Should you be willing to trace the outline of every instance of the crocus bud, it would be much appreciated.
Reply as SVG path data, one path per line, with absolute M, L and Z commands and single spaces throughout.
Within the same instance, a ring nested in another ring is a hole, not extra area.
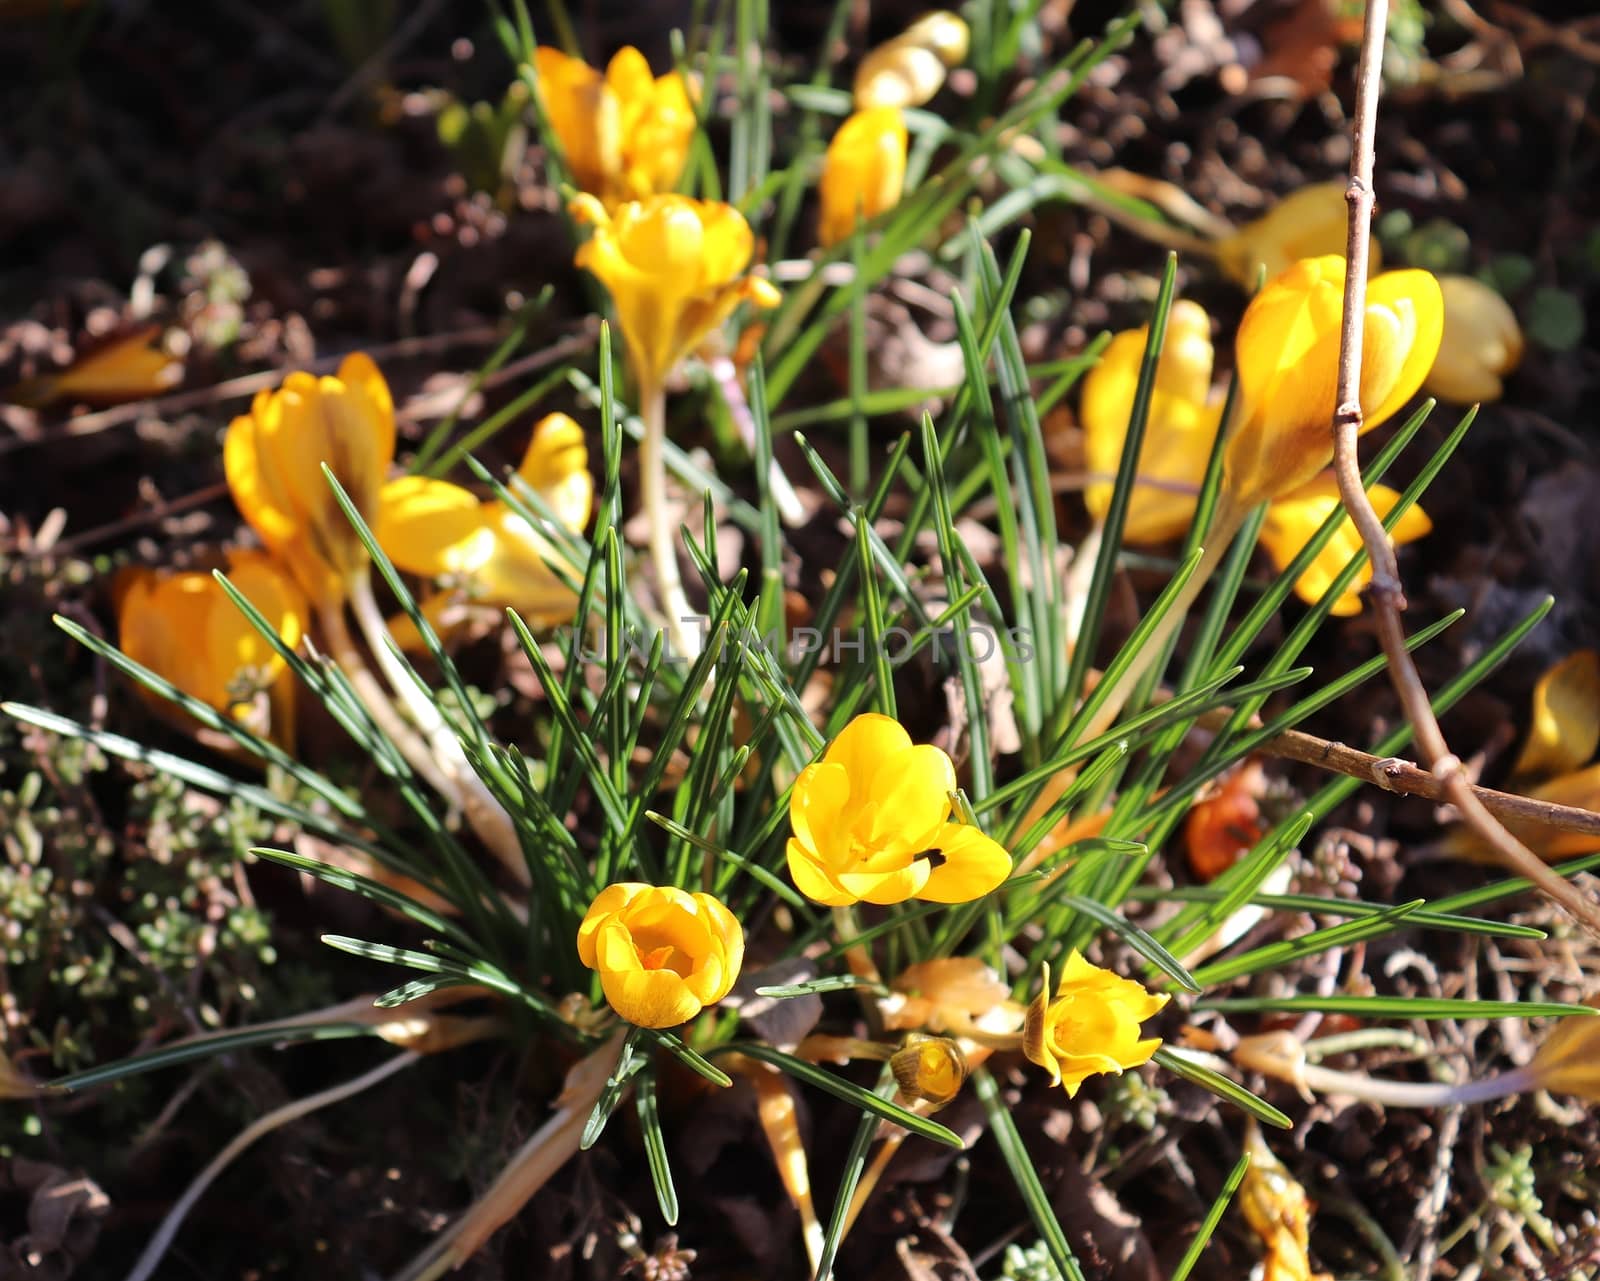
M 1346 182 L 1339 180 L 1308 186 L 1291 193 L 1262 216 L 1216 242 L 1213 251 L 1220 267 L 1246 289 L 1254 289 L 1261 271 L 1271 280 L 1301 259 L 1343 253 L 1347 243 L 1348 207 L 1345 196 Z M 1376 243 L 1370 249 L 1371 270 L 1376 270 L 1380 259 Z
M 1190 526 L 1216 437 L 1222 405 L 1210 401 L 1213 354 L 1208 314 L 1195 302 L 1180 299 L 1172 305 L 1146 424 L 1137 475 L 1123 530 L 1124 541 L 1139 546 L 1181 537 Z M 1103 521 L 1109 509 L 1126 440 L 1149 327 L 1117 333 L 1084 383 L 1080 405 L 1087 469 L 1094 478 L 1084 489 L 1085 506 L 1097 521 Z
M 1336 479 L 1331 469 L 1270 503 L 1260 534 L 1260 542 L 1280 571 L 1289 565 L 1321 527 L 1322 523 L 1343 504 Z M 1363 541 L 1353 522 L 1346 516 L 1295 584 L 1296 594 L 1309 605 L 1318 602 L 1352 558 L 1363 550 Z M 1395 547 L 1412 542 L 1431 532 L 1432 522 L 1420 506 L 1414 504 L 1398 519 L 1388 538 Z M 1361 613 L 1360 594 L 1372 580 L 1371 562 L 1364 563 L 1329 610 L 1334 616 L 1353 616 Z M 1380 519 L 1386 518 L 1401 498 L 1399 492 L 1380 484 L 1368 488 L 1368 498 Z
M 820 185 L 821 212 L 818 240 L 825 249 L 850 236 L 859 218 L 869 220 L 897 205 L 902 195 L 907 159 L 908 136 L 899 108 L 881 107 L 855 113 L 843 123 L 827 149 Z
M 1520 362 L 1525 344 L 1515 314 L 1499 292 L 1471 277 L 1448 275 L 1438 278 L 1444 306 L 1444 326 L 1439 351 L 1423 385 L 1427 393 L 1457 405 L 1498 400 L 1503 393 L 1502 379 L 1514 371 Z
M 938 1106 L 943 1106 L 955 1098 L 967 1076 L 968 1065 L 960 1046 L 949 1038 L 911 1034 L 904 1046 L 891 1057 L 889 1062 L 901 1092 L 909 1098 L 924 1100 Z
M 1264 286 L 1246 310 L 1236 337 L 1236 360 L 1243 410 L 1226 447 L 1225 494 L 1243 511 L 1306 484 L 1331 461 L 1345 261 L 1334 255 L 1302 260 Z M 1443 303 L 1437 281 L 1426 271 L 1404 270 L 1382 273 L 1368 284 L 1359 395 L 1364 431 L 1381 424 L 1405 404 L 1421 384 L 1438 351 L 1443 322 Z
M 965 60 L 971 40 L 966 22 L 950 11 L 933 11 L 919 19 L 900 36 L 868 52 L 858 68 L 854 84 L 855 107 L 860 110 L 884 107 L 917 107 L 931 100 L 943 85 L 947 70 Z

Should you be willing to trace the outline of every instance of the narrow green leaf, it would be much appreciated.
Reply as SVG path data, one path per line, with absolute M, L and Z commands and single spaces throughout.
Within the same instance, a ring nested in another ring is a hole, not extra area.
M 1206 998 L 1195 1003 L 1196 1009 L 1236 1012 L 1310 1012 L 1351 1015 L 1365 1018 L 1436 1019 L 1561 1017 L 1571 1015 L 1589 1016 L 1600 1014 L 1600 1010 L 1588 1005 L 1541 1001 L 1506 1001 L 1457 998 L 1323 996 L 1307 995 L 1291 997 Z
M 1155 1051 L 1153 1061 L 1180 1077 L 1207 1090 L 1220 1098 L 1241 1108 L 1266 1124 L 1283 1129 L 1293 1129 L 1293 1123 L 1289 1117 L 1254 1094 L 1221 1074 L 1200 1065 L 1163 1046 Z
M 899 1125 L 911 1132 L 959 1150 L 965 1147 L 960 1137 L 943 1125 L 911 1112 L 816 1065 L 758 1042 L 735 1042 L 719 1047 L 714 1054 L 737 1052 L 770 1064 L 799 1080 L 823 1090 L 856 1107 Z
M 1251 1164 L 1251 1154 L 1247 1150 L 1242 1153 L 1209 1210 L 1198 1231 L 1172 1275 L 1169 1281 L 1186 1281 L 1199 1259 L 1249 1168 Z

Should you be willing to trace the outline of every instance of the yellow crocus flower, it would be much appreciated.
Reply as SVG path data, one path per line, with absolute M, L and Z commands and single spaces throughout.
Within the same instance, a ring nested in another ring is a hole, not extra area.
M 1242 287 L 1253 290 L 1262 271 L 1269 280 L 1283 273 L 1300 260 L 1335 254 L 1342 255 L 1347 245 L 1348 207 L 1345 196 L 1347 184 L 1343 179 L 1304 187 L 1283 198 L 1265 214 L 1217 241 L 1212 249 L 1219 266 Z M 1377 270 L 1381 258 L 1376 242 L 1370 248 L 1370 270 Z
M 39 408 L 62 400 L 109 405 L 156 396 L 175 387 L 183 377 L 183 363 L 159 347 L 160 327 L 151 324 L 117 338 L 81 356 L 62 371 L 24 380 L 5 393 L 9 400 Z
M 599 973 L 606 1000 L 621 1018 L 642 1028 L 671 1028 L 686 1022 L 729 993 L 743 964 L 744 940 L 741 925 L 725 905 L 710 894 L 638 883 L 619 883 L 608 886 L 594 899 L 580 926 L 576 942 L 582 964 Z
M 119 585 L 118 614 L 120 645 L 128 656 L 187 693 L 287 749 L 293 747 L 293 677 L 283 659 L 234 604 L 209 572 L 175 572 L 141 568 L 128 572 Z M 306 630 L 308 607 L 302 591 L 270 555 L 259 551 L 236 551 L 229 556 L 228 578 L 265 617 L 289 649 L 298 646 Z M 173 705 L 152 694 L 152 705 L 166 713 Z
M 1335 474 L 1328 470 L 1270 504 L 1258 539 L 1280 572 L 1303 550 L 1326 518 L 1342 506 Z M 1316 604 L 1351 558 L 1363 550 L 1363 541 L 1353 522 L 1346 516 L 1308 568 L 1296 579 L 1295 592 L 1307 603 Z M 1390 536 L 1392 544 L 1401 545 L 1417 540 L 1431 531 L 1432 522 L 1419 506 L 1414 505 L 1401 516 Z M 1361 612 L 1360 593 L 1372 580 L 1371 564 L 1366 562 L 1330 609 L 1335 616 L 1353 616 Z M 1379 519 L 1386 518 L 1400 498 L 1399 492 L 1379 483 L 1366 492 Z
M 1063 1086 L 1072 1098 L 1089 1075 L 1120 1072 L 1146 1063 L 1160 1046 L 1160 1038 L 1140 1039 L 1140 1024 L 1161 1010 L 1170 998 L 1165 994 L 1151 994 L 1139 983 L 1087 962 L 1075 949 L 1068 957 L 1054 999 L 1049 996 L 1050 971 L 1045 967 L 1042 989 L 1029 1008 L 1023 1034 L 1023 1049 L 1027 1058 L 1052 1073 L 1052 1084 Z
M 1235 350 L 1243 412 L 1226 448 L 1224 494 L 1240 512 L 1306 484 L 1331 461 L 1345 261 L 1338 255 L 1302 260 L 1264 286 L 1248 306 L 1238 331 Z M 1402 407 L 1420 387 L 1438 351 L 1443 324 L 1443 300 L 1436 280 L 1424 270 L 1401 270 L 1380 274 L 1368 284 L 1360 390 L 1364 432 L 1382 423 Z
M 1504 392 L 1502 379 L 1517 369 L 1525 344 L 1515 313 L 1498 292 L 1474 278 L 1447 274 L 1438 278 L 1444 305 L 1444 325 L 1439 351 L 1423 385 L 1426 392 L 1450 403 L 1465 404 L 1498 400 Z
M 857 110 L 891 107 L 918 107 L 932 99 L 943 85 L 948 70 L 966 59 L 970 43 L 970 30 L 965 21 L 953 12 L 941 10 L 927 13 L 897 37 L 869 51 L 859 65 L 852 89 Z
M 960 1045 L 951 1038 L 913 1033 L 902 1048 L 894 1053 L 888 1060 L 901 1093 L 910 1099 L 923 1100 L 940 1108 L 956 1097 L 969 1072 L 968 1061 Z
M 594 274 L 610 292 L 635 372 L 641 383 L 659 387 L 669 371 L 728 318 L 742 301 L 770 308 L 781 300 L 776 287 L 763 278 L 746 275 L 755 243 L 748 223 L 733 205 L 668 194 L 622 205 L 612 216 L 592 197 L 580 197 L 573 203 L 573 215 L 594 225 L 593 236 L 577 250 L 576 263 Z
M 676 72 L 654 77 L 643 54 L 629 46 L 615 53 L 604 73 L 551 47 L 539 47 L 534 56 L 540 106 L 561 147 L 566 165 L 578 186 L 610 207 L 674 189 L 681 175 L 696 128 L 692 84 Z
M 419 476 L 405 476 L 389 482 L 381 489 L 374 532 L 381 547 L 399 568 L 423 577 L 455 579 L 471 600 L 500 608 L 512 607 L 535 627 L 570 620 L 577 599 L 551 566 L 560 554 L 541 531 L 499 500 L 482 502 L 470 491 L 445 481 Z M 594 490 L 582 428 L 566 414 L 548 414 L 537 425 L 517 474 L 540 496 L 567 530 L 579 533 L 589 520 Z M 418 642 L 413 630 L 400 626 L 401 641 Z
M 1213 354 L 1209 317 L 1198 304 L 1182 299 L 1173 304 L 1148 416 L 1138 475 L 1126 517 L 1124 541 L 1139 545 L 1166 542 L 1187 533 L 1218 430 L 1222 406 L 1211 398 Z M 1109 508 L 1129 426 L 1139 373 L 1149 335 L 1149 326 L 1117 334 L 1084 382 L 1080 408 L 1088 472 L 1094 477 L 1084 490 L 1085 505 L 1096 521 L 1103 521 Z
M 901 111 L 893 106 L 855 112 L 842 124 L 826 151 L 819 191 L 821 206 L 818 240 L 825 249 L 849 237 L 859 219 L 870 220 L 900 203 L 906 170 L 908 138 Z
M 822 760 L 803 769 L 791 792 L 790 815 L 794 835 L 787 842 L 787 864 L 796 887 L 809 898 L 828 906 L 846 906 L 861 901 L 887 905 L 913 898 L 948 903 L 973 901 L 997 887 L 1011 872 L 1011 859 L 1006 850 L 976 827 L 951 821 L 952 795 L 957 787 L 953 763 L 944 751 L 931 745 L 914 746 L 907 731 L 891 717 L 870 713 L 855 717 L 827 748 Z
M 344 358 L 336 376 L 317 377 L 305 372 L 289 373 L 279 390 L 259 392 L 248 414 L 234 418 L 225 437 L 224 464 L 227 482 L 241 513 L 267 547 L 288 566 L 303 590 L 321 609 L 343 601 L 352 576 L 366 571 L 366 551 L 339 506 L 320 468 L 326 462 L 369 525 L 377 517 L 378 497 L 395 452 L 394 406 L 386 382 L 371 359 L 359 351 Z

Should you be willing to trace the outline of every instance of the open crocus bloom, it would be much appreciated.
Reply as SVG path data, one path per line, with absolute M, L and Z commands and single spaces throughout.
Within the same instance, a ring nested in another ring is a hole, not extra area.
M 1132 544 L 1162 543 L 1185 535 L 1191 523 L 1220 421 L 1221 403 L 1211 403 L 1213 353 L 1208 315 L 1198 304 L 1181 299 L 1172 306 L 1143 439 L 1138 474 L 1126 518 L 1123 539 Z M 1080 405 L 1087 469 L 1095 477 L 1115 477 L 1121 462 L 1149 331 L 1148 326 L 1117 334 L 1085 380 Z M 1115 486 L 1110 479 L 1095 479 L 1084 490 L 1085 505 L 1097 522 L 1105 520 Z
M 790 814 L 794 834 L 787 844 L 788 869 L 798 889 L 819 904 L 842 907 L 861 901 L 887 905 L 913 898 L 949 903 L 969 902 L 993 890 L 1010 874 L 1011 858 L 1002 847 L 975 827 L 950 821 L 956 780 L 952 760 L 936 746 L 915 746 L 899 722 L 877 713 L 857 716 L 829 746 L 822 760 L 803 769 L 791 793 Z
M 741 301 L 772 308 L 781 300 L 777 288 L 765 279 L 744 275 L 753 253 L 753 235 L 743 215 L 729 204 L 674 195 L 660 195 L 620 206 L 613 217 L 592 197 L 579 197 L 571 206 L 575 217 L 593 224 L 593 236 L 577 250 L 576 263 L 593 273 L 610 292 L 636 375 L 642 384 L 659 387 L 666 374 L 710 333 L 724 323 Z
M 827 149 L 819 190 L 821 205 L 818 240 L 825 249 L 847 238 L 854 230 L 858 217 L 867 221 L 897 205 L 902 195 L 907 159 L 908 137 L 902 114 L 896 107 L 880 107 L 854 113 L 841 126 Z
M 1163 1008 L 1169 997 L 1150 993 L 1141 984 L 1089 963 L 1075 950 L 1068 956 L 1054 1000 L 1049 997 L 1049 973 L 1046 967 L 1043 989 L 1028 1010 L 1023 1046 L 1027 1058 L 1052 1072 L 1053 1084 L 1063 1085 L 1072 1098 L 1089 1075 L 1120 1072 L 1147 1063 L 1161 1043 L 1159 1038 L 1140 1039 L 1140 1024 Z
M 608 886 L 595 898 L 580 927 L 576 942 L 582 964 L 599 973 L 606 999 L 621 1018 L 644 1028 L 670 1028 L 684 1023 L 729 993 L 738 976 L 745 950 L 741 925 L 724 904 L 709 894 L 638 883 L 619 883 Z
M 1336 478 L 1329 470 L 1270 504 L 1258 539 L 1281 572 L 1311 539 L 1326 518 L 1342 506 Z M 1346 516 L 1305 572 L 1296 580 L 1295 591 L 1306 603 L 1316 603 L 1353 556 L 1363 551 L 1362 539 L 1353 522 Z M 1425 536 L 1432 528 L 1431 519 L 1415 504 L 1400 517 L 1390 535 L 1391 542 L 1400 546 Z M 1360 613 L 1360 592 L 1372 581 L 1371 563 L 1364 563 L 1330 610 L 1336 616 L 1352 616 Z M 1367 492 L 1378 518 L 1386 518 L 1401 496 L 1394 490 L 1381 484 L 1372 486 Z
M 692 85 L 676 72 L 654 77 L 644 56 L 634 47 L 624 47 L 614 55 L 603 74 L 583 61 L 542 45 L 534 55 L 540 107 L 560 143 L 566 164 L 578 186 L 610 207 L 674 189 L 681 175 L 696 128 Z
M 271 552 L 286 564 L 303 590 L 321 607 L 343 601 L 351 575 L 365 571 L 367 554 L 320 469 L 326 462 L 369 526 L 377 514 L 379 493 L 395 453 L 394 407 L 387 384 L 371 359 L 359 351 L 344 358 L 336 376 L 317 377 L 305 372 L 289 373 L 278 390 L 258 393 L 248 414 L 236 417 L 228 428 L 224 448 L 225 477 L 240 512 Z
M 563 560 L 544 532 L 499 501 L 481 502 L 472 492 L 448 482 L 420 476 L 406 476 L 387 483 L 381 491 L 375 533 L 381 547 L 400 569 L 425 577 L 448 580 L 463 590 L 469 600 L 501 608 L 512 607 L 534 626 L 547 626 L 569 619 L 577 599 L 552 566 Z M 567 530 L 580 532 L 590 516 L 593 488 L 582 430 L 569 416 L 560 413 L 546 416 L 537 425 L 518 474 L 537 493 Z M 409 629 L 399 628 L 402 641 L 415 639 Z
M 1341 256 L 1304 259 L 1267 284 L 1248 306 L 1238 331 L 1235 348 L 1243 413 L 1227 444 L 1225 490 L 1240 509 L 1247 509 L 1304 485 L 1331 461 L 1345 261 Z M 1443 303 L 1437 281 L 1426 271 L 1404 270 L 1380 274 L 1368 284 L 1360 390 L 1364 432 L 1380 424 L 1400 409 L 1421 385 L 1438 351 L 1443 323 Z
M 130 571 L 119 584 L 118 617 L 120 646 L 128 656 L 187 693 L 288 750 L 293 745 L 293 678 L 282 658 L 235 605 L 208 571 L 172 572 L 141 568 Z M 304 633 L 308 606 L 298 586 L 267 554 L 257 551 L 239 551 L 230 555 L 228 578 L 265 617 L 288 648 L 297 647 Z M 152 705 L 164 712 L 174 705 L 152 694 Z

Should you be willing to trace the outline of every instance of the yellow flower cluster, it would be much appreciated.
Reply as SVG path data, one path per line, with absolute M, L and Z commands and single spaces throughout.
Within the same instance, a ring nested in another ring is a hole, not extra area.
M 570 616 L 575 600 L 549 564 L 558 557 L 543 534 L 500 503 L 482 503 L 461 487 L 420 477 L 388 478 L 395 451 L 395 416 L 389 388 L 375 364 L 364 353 L 353 353 L 331 377 L 291 372 L 278 389 L 259 392 L 248 413 L 234 418 L 225 437 L 223 460 L 230 493 L 265 550 L 233 552 L 228 575 L 292 650 L 319 616 L 329 619 L 368 572 L 368 555 L 320 470 L 326 463 L 396 565 L 424 577 L 442 579 L 474 600 L 521 609 L 535 622 L 550 624 Z M 287 666 L 207 573 L 133 571 L 118 595 L 119 628 L 124 652 L 191 695 L 288 748 L 293 743 L 293 689 Z M 588 520 L 593 491 L 581 429 L 566 415 L 552 415 L 539 424 L 519 472 L 569 530 L 580 530 Z M 401 642 L 417 640 L 407 625 L 395 629 Z M 426 602 L 431 614 L 449 598 L 437 595 Z
M 1241 410 L 1225 448 L 1224 492 L 1241 508 L 1270 503 L 1260 540 L 1280 570 L 1292 561 L 1339 502 L 1336 483 L 1325 468 L 1332 455 L 1331 427 L 1344 259 L 1325 258 L 1300 262 L 1265 287 L 1244 314 L 1236 344 Z M 1193 517 L 1199 491 L 1221 424 L 1221 399 L 1213 393 L 1210 319 L 1199 305 L 1181 299 L 1171 309 L 1124 534 L 1130 544 L 1161 543 L 1184 535 Z M 1438 287 L 1426 272 L 1406 271 L 1381 274 L 1370 284 L 1362 398 L 1366 429 L 1385 421 L 1414 394 L 1438 347 L 1442 314 Z M 1122 454 L 1148 331 L 1148 327 L 1117 334 L 1084 384 L 1080 405 L 1088 472 L 1085 502 L 1095 519 L 1104 520 Z M 1362 545 L 1353 523 L 1346 519 L 1296 584 L 1297 594 L 1314 603 Z M 1391 537 L 1401 545 L 1426 535 L 1432 522 L 1415 506 L 1398 521 Z M 1365 566 L 1333 607 L 1334 614 L 1355 614 L 1371 570 Z M 1379 484 L 1368 492 L 1380 516 L 1387 516 L 1400 495 Z

